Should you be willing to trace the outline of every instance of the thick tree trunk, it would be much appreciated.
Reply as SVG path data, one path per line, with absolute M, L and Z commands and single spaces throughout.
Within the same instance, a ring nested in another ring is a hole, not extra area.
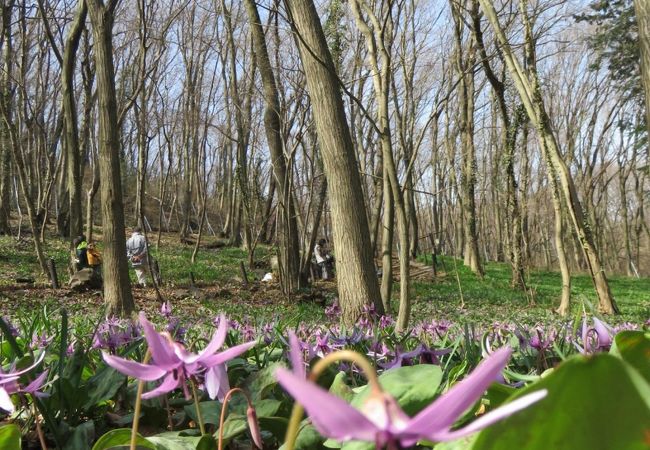
M 299 47 L 308 89 L 311 94 L 312 106 L 327 178 L 336 182 L 328 186 L 334 238 L 334 247 L 337 258 L 337 275 L 339 299 L 343 322 L 348 325 L 354 324 L 365 306 L 373 302 L 378 311 L 384 312 L 370 248 L 369 231 L 361 185 L 351 137 L 346 118 L 335 69 L 313 1 L 297 0 L 285 0 L 292 24 L 299 35 Z
M 115 89 L 115 78 L 113 60 L 112 31 L 115 9 L 119 0 L 114 0 L 105 6 L 101 0 L 87 0 L 90 19 L 92 24 L 94 41 L 94 52 L 97 82 L 99 129 L 99 167 L 100 177 L 103 181 L 100 186 L 104 249 L 104 298 L 110 314 L 127 315 L 134 311 L 135 307 L 131 291 L 126 255 L 126 245 L 120 165 L 120 144 L 117 114 L 117 103 Z

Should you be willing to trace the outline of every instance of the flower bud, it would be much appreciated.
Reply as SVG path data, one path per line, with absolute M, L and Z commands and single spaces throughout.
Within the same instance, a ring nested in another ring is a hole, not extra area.
M 261 433 L 257 419 L 256 413 L 255 409 L 250 405 L 247 409 L 247 419 L 253 441 L 256 447 L 263 450 L 263 445 Z

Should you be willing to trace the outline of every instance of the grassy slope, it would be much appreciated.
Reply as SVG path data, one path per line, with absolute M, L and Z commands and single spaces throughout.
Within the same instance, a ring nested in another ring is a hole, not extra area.
M 432 282 L 413 282 L 414 296 L 413 321 L 435 319 L 464 320 L 479 322 L 491 322 L 497 320 L 512 320 L 531 323 L 553 320 L 552 310 L 557 304 L 560 292 L 560 275 L 554 272 L 535 271 L 530 273 L 528 282 L 532 295 L 509 289 L 509 268 L 507 264 L 490 263 L 486 265 L 486 277 L 480 281 L 458 261 L 457 265 L 465 304 L 465 309 L 460 309 L 460 297 L 453 259 L 443 258 L 445 275 Z M 188 285 L 190 270 L 194 273 L 197 283 L 205 287 L 218 285 L 222 290 L 208 300 L 185 300 L 181 302 L 188 314 L 224 311 L 238 317 L 249 315 L 259 320 L 277 315 L 292 316 L 310 321 L 323 321 L 322 307 L 308 302 L 289 301 L 271 289 L 240 289 L 238 281 L 233 281 L 239 274 L 239 261 L 246 260 L 246 252 L 236 248 L 200 249 L 195 265 L 190 263 L 192 247 L 180 245 L 174 237 L 165 237 L 160 250 L 153 249 L 154 255 L 159 261 L 167 289 Z M 0 236 L 0 302 L 3 296 L 2 289 L 11 289 L 16 276 L 33 276 L 38 284 L 47 284 L 47 279 L 38 272 L 36 259 L 30 240 L 18 243 L 12 238 Z M 624 314 L 609 321 L 614 322 L 628 321 L 642 323 L 650 317 L 650 278 L 611 277 L 611 288 Z M 597 301 L 589 277 L 583 274 L 573 276 L 573 310 L 578 313 Z M 62 280 L 66 279 L 65 270 L 67 256 L 66 245 L 63 241 L 51 238 L 46 246 L 46 255 L 55 259 Z M 49 298 L 47 294 L 37 293 L 26 299 L 25 306 L 33 307 L 36 300 L 41 304 L 50 302 L 55 306 L 60 299 Z M 250 278 L 260 275 L 268 265 L 264 262 L 268 257 L 268 248 L 260 248 L 256 254 L 258 260 L 262 260 L 261 269 Z M 147 297 L 141 297 L 139 305 L 148 302 Z M 332 289 L 335 285 L 331 283 L 320 289 Z

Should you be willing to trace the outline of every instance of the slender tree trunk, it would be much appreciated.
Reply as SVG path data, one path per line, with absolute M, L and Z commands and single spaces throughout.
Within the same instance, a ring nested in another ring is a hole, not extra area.
M 251 0 L 244 0 L 251 26 L 256 58 L 263 84 L 265 105 L 264 121 L 267 139 L 270 149 L 274 174 L 278 188 L 279 225 L 278 234 L 280 239 L 279 248 L 284 277 L 282 284 L 286 293 L 293 293 L 301 287 L 301 280 L 298 229 L 296 214 L 290 183 L 292 176 L 286 165 L 282 135 L 282 127 L 279 112 L 280 106 L 275 78 L 269 57 L 264 34 L 255 2 Z
M 82 188 L 81 161 L 76 103 L 74 93 L 74 78 L 76 55 L 86 20 L 87 10 L 86 0 L 79 0 L 78 11 L 65 44 L 62 67 L 62 101 L 64 120 L 64 143 L 67 156 L 67 187 L 69 194 L 69 237 L 79 236 L 83 231 L 82 201 Z
M 399 245 L 400 279 L 400 303 L 396 327 L 399 331 L 406 329 L 410 317 L 409 232 L 404 197 L 398 181 L 397 170 L 393 154 L 389 109 L 389 104 L 391 80 L 391 62 L 390 49 L 385 46 L 392 38 L 393 27 L 392 18 L 392 11 L 386 11 L 383 25 L 368 5 L 357 0 L 349 0 L 350 4 L 357 26 L 365 37 L 377 106 L 377 126 L 382 152 L 384 171 L 384 176 L 389 178 L 397 222 Z M 360 13 L 362 8 L 372 24 L 372 29 L 366 22 Z M 381 69 L 378 65 L 381 60 Z M 387 6 L 392 9 L 392 4 Z
M 391 314 L 391 309 L 390 303 L 392 295 L 393 278 L 392 261 L 393 247 L 394 225 L 394 202 L 389 177 L 384 168 L 383 185 L 383 191 L 384 207 L 382 233 L 382 276 L 380 289 L 382 301 L 386 314 Z
M 475 47 L 471 44 L 467 55 L 464 55 L 462 37 L 463 30 L 461 13 L 453 2 L 450 2 L 455 26 L 455 66 L 460 79 L 458 94 L 460 109 L 460 131 L 462 154 L 461 185 L 463 226 L 465 238 L 464 263 L 469 266 L 473 273 L 479 277 L 483 277 L 483 270 L 480 259 L 478 244 L 475 189 L 476 185 L 476 174 L 477 170 L 474 140 L 474 72 L 471 68 L 475 62 Z
M 336 181 L 329 186 L 329 197 L 332 213 L 332 224 L 334 235 L 334 247 L 337 258 L 337 274 L 338 290 L 343 322 L 348 325 L 354 324 L 359 317 L 365 305 L 373 303 L 379 312 L 383 310 L 370 247 L 369 231 L 366 214 L 358 212 L 366 211 L 351 137 L 347 122 L 334 66 L 315 6 L 311 0 L 285 0 L 292 25 L 299 36 L 298 42 L 308 90 L 311 94 L 312 106 L 327 178 Z
M 639 42 L 641 57 L 641 64 L 642 82 L 645 94 L 646 116 L 646 127 L 650 136 L 650 0 L 634 0 L 635 11 L 639 30 Z
M 0 234 L 10 234 L 11 195 L 12 187 L 11 142 L 10 131 L 6 122 L 3 119 L 0 124 Z M 3 49 L 2 53 L 3 57 L 3 70 L 0 76 L 0 81 L 1 99 L 7 112 L 11 111 L 11 94 L 12 34 L 12 16 L 14 1 L 10 0 L 2 2 L 2 13 Z
M 120 155 L 120 142 L 117 115 L 117 105 L 115 89 L 115 77 L 113 60 L 112 32 L 115 9 L 119 0 L 112 0 L 105 6 L 101 0 L 87 0 L 89 14 L 93 30 L 99 113 L 99 167 L 100 177 L 103 181 L 100 186 L 104 249 L 104 298 L 110 314 L 129 315 L 135 308 L 131 290 L 126 255 L 126 244 L 119 153 Z
M 609 288 L 609 284 L 595 247 L 591 227 L 587 222 L 582 209 L 572 177 L 567 166 L 560 153 L 558 144 L 552 129 L 549 117 L 545 110 L 536 68 L 535 47 L 532 30 L 527 14 L 527 0 L 522 0 L 521 7 L 526 37 L 526 51 L 529 62 L 525 73 L 514 56 L 499 22 L 494 6 L 486 0 L 480 0 L 481 5 L 497 36 L 510 73 L 531 121 L 537 128 L 541 146 L 548 152 L 548 160 L 557 174 L 568 212 L 585 255 L 593 282 L 599 298 L 599 309 L 605 313 L 619 313 L 618 308 Z

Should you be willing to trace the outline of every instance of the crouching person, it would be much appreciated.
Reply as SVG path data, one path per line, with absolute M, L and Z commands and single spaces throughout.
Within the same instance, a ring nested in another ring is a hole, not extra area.
M 140 287 L 146 287 L 146 276 L 148 264 L 148 251 L 146 239 L 142 233 L 142 229 L 139 227 L 135 227 L 130 238 L 126 241 L 127 257 L 134 269 L 137 278 L 137 282 Z

